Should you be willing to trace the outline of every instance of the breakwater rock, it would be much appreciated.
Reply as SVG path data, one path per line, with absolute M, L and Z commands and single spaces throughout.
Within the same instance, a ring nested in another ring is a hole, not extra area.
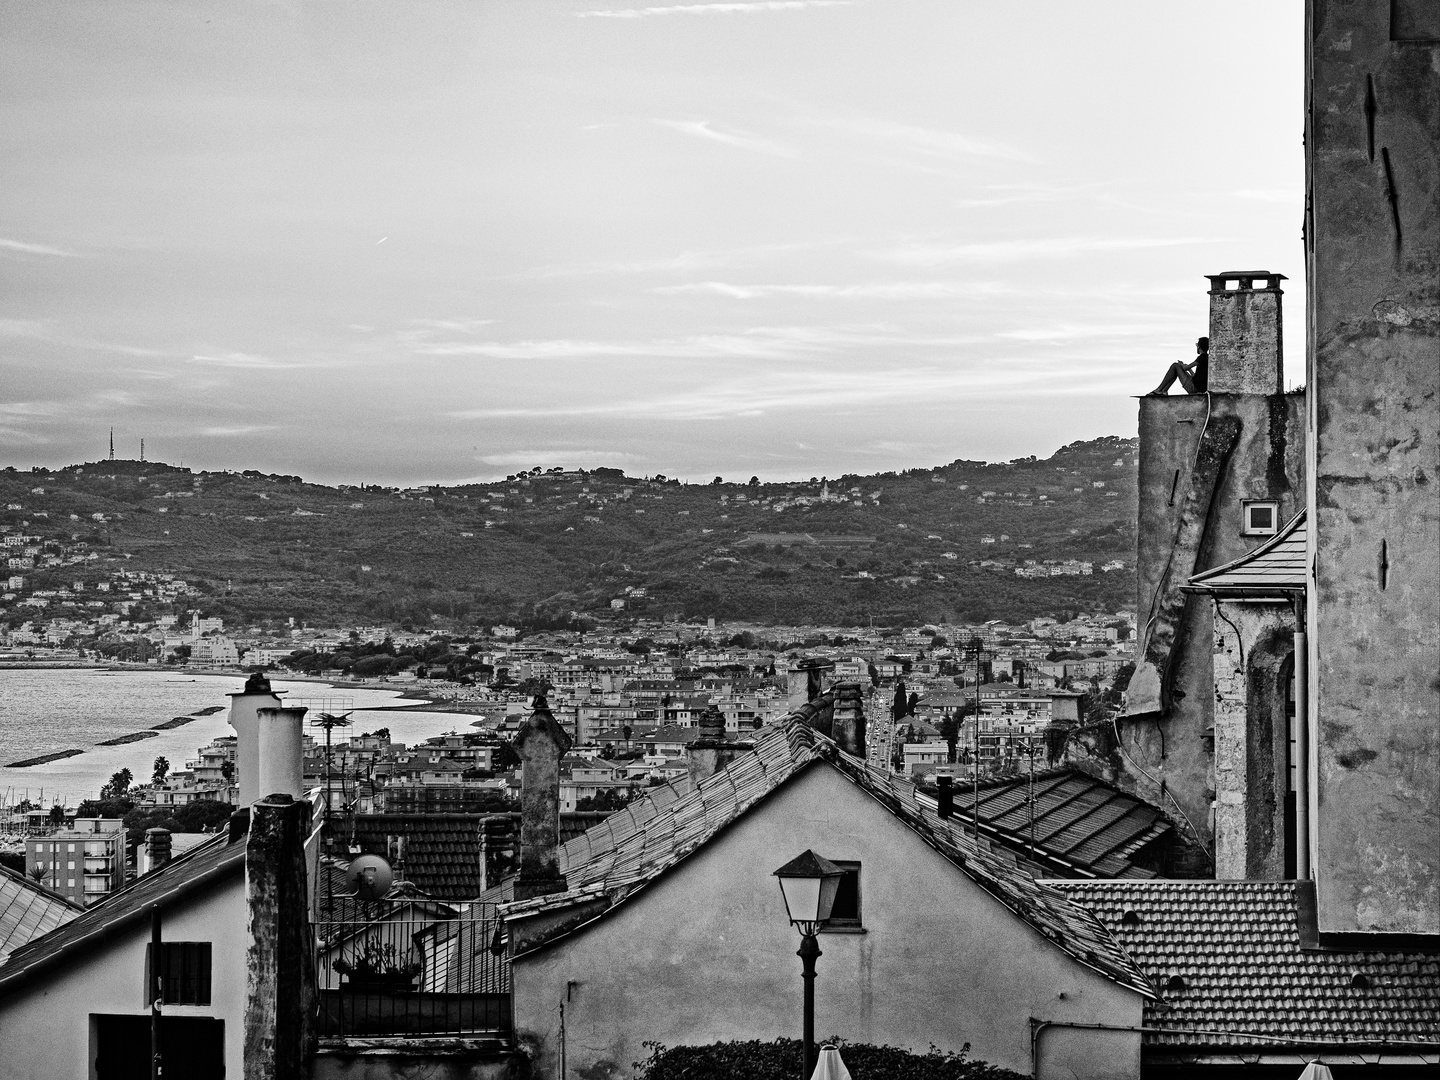
M 71 748 L 8 763 L 7 768 L 22 768 L 34 766 L 82 754 L 85 750 L 77 748 Z

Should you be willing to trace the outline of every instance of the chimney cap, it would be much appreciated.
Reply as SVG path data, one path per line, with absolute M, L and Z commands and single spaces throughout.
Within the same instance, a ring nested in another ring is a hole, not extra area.
M 543 698 L 537 698 L 537 707 L 521 726 L 514 739 L 515 748 L 522 752 L 526 743 L 539 731 L 543 731 L 562 754 L 572 746 L 572 738 L 555 719 Z
M 1265 270 L 1245 270 L 1243 271 L 1228 271 L 1213 275 L 1205 275 L 1211 284 L 1210 293 L 1218 293 L 1244 291 L 1281 291 L 1279 282 L 1289 279 L 1285 275 Z M 1258 286 L 1254 284 L 1256 280 L 1263 280 L 1265 284 Z M 1235 282 L 1237 287 L 1228 287 L 1228 282 Z
M 797 670 L 833 670 L 836 666 L 833 660 L 822 657 L 804 657 L 797 661 L 792 667 Z

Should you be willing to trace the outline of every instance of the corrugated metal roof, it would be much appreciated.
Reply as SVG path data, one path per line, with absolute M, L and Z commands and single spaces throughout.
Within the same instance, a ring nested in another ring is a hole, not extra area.
M 1098 779 L 1069 767 L 1038 772 L 1032 780 L 1028 775 L 982 781 L 978 788 L 981 837 L 1062 876 L 1150 878 L 1157 874 L 1151 867 L 1137 864 L 1136 857 L 1153 842 L 1176 833 L 1172 825 L 1160 810 Z M 955 788 L 955 813 L 965 824 L 972 822 L 972 790 L 969 784 Z M 1031 803 L 1034 809 L 1034 847 L 1031 846 Z
M 1308 951 L 1301 947 L 1296 882 L 1150 881 L 1068 881 L 1051 883 L 1061 892 L 1094 912 L 1163 992 L 1165 1001 L 1149 1001 L 1145 1007 L 1145 1047 L 1221 1051 L 1247 1049 L 1275 1051 L 1277 1040 L 1303 1046 L 1343 1041 L 1357 1048 L 1391 1042 L 1423 1042 L 1440 1052 L 1440 957 L 1433 952 L 1384 950 Z M 1369 985 L 1352 984 L 1359 973 Z M 1184 985 L 1168 986 L 1175 975 Z
M 4 867 L 0 867 L 0 965 L 4 964 L 9 955 L 27 943 L 75 918 L 83 909 L 62 896 Z
M 966 836 L 960 819 L 940 820 L 931 808 L 917 801 L 912 784 L 841 751 L 835 743 L 808 725 L 800 713 L 756 731 L 750 739 L 754 749 L 737 757 L 727 768 L 693 786 L 687 778 L 655 788 L 631 806 L 632 813 L 610 817 L 561 849 L 559 860 L 568 891 L 500 906 L 502 918 L 564 908 L 604 896 L 614 908 L 672 867 L 801 771 L 822 761 L 837 770 L 917 833 L 926 843 L 1043 936 L 1079 962 L 1144 995 L 1155 996 L 1154 988 L 1095 917 Z
M 1306 513 L 1302 510 L 1272 538 L 1246 555 L 1227 564 L 1192 576 L 1186 585 L 1186 589 L 1220 592 L 1230 591 L 1255 593 L 1302 591 L 1307 585 Z

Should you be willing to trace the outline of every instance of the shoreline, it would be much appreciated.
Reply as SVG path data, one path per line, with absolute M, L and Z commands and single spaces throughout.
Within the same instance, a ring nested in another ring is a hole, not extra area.
M 223 723 L 226 705 L 209 704 L 183 717 L 178 710 L 167 719 L 81 747 L 59 742 L 36 748 L 28 755 L 0 764 L 0 806 L 8 803 L 7 794 L 18 798 L 39 788 L 49 801 L 52 789 L 71 804 L 94 797 L 112 770 L 125 765 L 136 771 L 158 750 L 173 760 L 180 759 L 210 737 L 218 719 L 222 734 L 230 731 Z M 371 727 L 376 723 L 396 725 L 398 741 L 417 743 L 447 730 L 466 730 L 483 721 L 472 702 L 451 702 L 433 689 L 397 683 L 340 681 L 314 676 L 270 672 L 269 677 L 289 686 L 290 695 L 307 696 L 304 684 L 360 691 L 361 711 L 371 715 Z M 111 664 L 36 662 L 17 664 L 0 662 L 0 675 L 7 669 L 52 670 L 59 679 L 100 679 L 113 675 L 120 681 L 108 685 L 120 691 L 126 675 L 149 674 L 156 681 L 210 683 L 215 677 L 242 681 L 247 675 L 241 671 Z M 106 695 L 105 683 L 95 683 L 94 692 Z M 173 745 L 177 736 L 183 741 L 183 748 Z M 379 713 L 394 714 L 387 722 Z M 192 736 L 192 725 L 203 733 Z

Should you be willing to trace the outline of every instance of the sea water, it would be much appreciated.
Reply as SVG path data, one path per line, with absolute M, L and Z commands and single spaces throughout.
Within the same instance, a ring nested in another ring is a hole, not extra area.
M 228 725 L 229 694 L 241 691 L 246 676 L 191 675 L 170 671 L 110 671 L 75 669 L 0 669 L 0 808 L 25 799 L 48 806 L 58 801 L 72 809 L 83 799 L 96 797 L 115 772 L 128 767 L 135 783 L 149 782 L 156 757 L 165 756 L 172 771 L 182 771 L 197 749 L 234 730 Z M 474 716 L 433 712 L 377 711 L 376 706 L 407 703 L 398 690 L 334 688 L 324 683 L 272 680 L 272 687 L 293 704 L 311 706 L 305 729 L 323 743 L 323 733 L 307 723 L 317 711 L 353 711 L 351 727 L 336 729 L 332 737 L 337 743 L 354 734 L 388 727 L 393 741 L 413 745 L 448 731 L 469 732 Z M 222 710 L 138 741 L 116 746 L 97 746 L 101 742 L 216 706 Z M 10 768 L 8 763 L 73 748 L 84 750 L 82 754 L 24 768 Z

